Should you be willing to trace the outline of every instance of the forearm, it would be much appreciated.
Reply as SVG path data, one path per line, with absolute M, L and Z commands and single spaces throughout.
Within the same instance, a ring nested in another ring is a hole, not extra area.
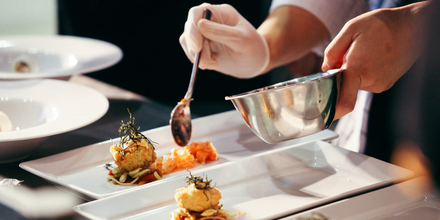
M 330 69 L 343 67 L 345 70 L 342 75 L 342 83 L 339 90 L 336 108 L 335 118 L 339 118 L 352 111 L 356 102 L 358 90 L 363 90 L 378 93 L 385 91 L 392 87 L 396 81 L 412 67 L 414 63 L 419 57 L 421 53 L 420 43 L 422 38 L 422 22 L 426 13 L 426 2 L 422 2 L 394 9 L 385 9 L 375 10 L 361 15 L 349 21 L 346 24 L 326 49 L 322 70 L 326 71 Z M 341 60 L 345 61 L 341 64 Z
M 402 30 L 402 34 L 398 37 L 406 39 L 406 43 L 414 46 L 407 52 L 414 54 L 414 62 L 421 55 L 422 47 L 423 33 L 425 32 L 424 27 L 428 7 L 430 3 L 427 1 L 423 1 L 425 2 L 420 2 L 411 4 L 406 6 L 394 9 L 390 9 L 395 11 L 395 15 L 394 19 L 398 20 L 398 23 Z
M 281 6 L 275 9 L 260 26 L 257 31 L 265 38 L 268 44 L 270 53 L 270 62 L 264 73 L 272 69 L 292 62 L 297 60 L 311 51 L 315 47 L 324 41 L 329 39 L 329 32 L 321 21 L 309 12 L 299 7 L 285 5 L 287 6 Z

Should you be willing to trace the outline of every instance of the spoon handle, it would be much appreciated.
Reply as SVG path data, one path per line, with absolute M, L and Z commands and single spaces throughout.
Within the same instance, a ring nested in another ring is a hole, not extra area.
M 198 66 L 200 59 L 202 50 L 201 52 L 195 53 L 195 56 L 192 71 L 189 86 L 187 92 L 184 97 L 185 100 L 187 100 L 191 99 L 193 91 L 193 87 L 195 82 L 196 74 L 198 70 Z M 204 18 L 208 20 L 210 20 L 211 16 L 211 12 L 210 10 L 205 8 L 203 12 L 203 14 L 202 18 Z M 203 46 L 203 41 L 202 44 Z

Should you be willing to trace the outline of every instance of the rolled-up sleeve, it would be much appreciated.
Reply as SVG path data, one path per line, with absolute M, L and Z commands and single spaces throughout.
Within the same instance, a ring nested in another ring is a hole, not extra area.
M 369 10 L 369 6 L 367 0 L 273 0 L 270 9 L 270 13 L 276 8 L 280 6 L 287 5 L 291 5 L 303 8 L 311 13 L 315 16 L 325 25 L 328 30 L 330 34 L 330 39 L 312 50 L 322 56 L 325 48 L 329 43 L 339 32 L 347 21 Z

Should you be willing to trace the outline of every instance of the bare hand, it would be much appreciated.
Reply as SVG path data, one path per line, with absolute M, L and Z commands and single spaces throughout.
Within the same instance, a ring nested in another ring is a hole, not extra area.
M 355 105 L 358 90 L 364 90 L 379 93 L 387 90 L 392 87 L 399 78 L 408 71 L 418 58 L 420 54 L 419 40 L 421 31 L 418 30 L 421 15 L 420 10 L 427 2 L 422 2 L 394 9 L 384 9 L 372 11 L 359 16 L 349 21 L 326 49 L 322 70 L 326 71 L 333 68 L 337 68 L 341 67 L 346 69 L 342 75 L 342 84 L 340 90 L 335 118 L 339 118 L 352 111 Z

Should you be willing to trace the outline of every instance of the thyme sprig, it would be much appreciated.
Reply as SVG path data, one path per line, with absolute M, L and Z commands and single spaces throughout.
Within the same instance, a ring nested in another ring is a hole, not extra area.
M 118 130 L 120 138 L 119 146 L 121 150 L 120 151 L 121 153 L 128 147 L 132 145 L 126 146 L 131 139 L 134 142 L 131 144 L 140 143 L 142 139 L 145 139 L 148 143 L 150 145 L 154 148 L 152 149 L 155 150 L 155 147 L 154 147 L 157 143 L 153 141 L 144 135 L 140 132 L 140 127 L 135 125 L 135 119 L 132 115 L 128 108 L 127 110 L 130 116 L 129 122 L 125 123 L 124 123 L 122 119 L 121 124 L 121 125 L 119 129 Z

